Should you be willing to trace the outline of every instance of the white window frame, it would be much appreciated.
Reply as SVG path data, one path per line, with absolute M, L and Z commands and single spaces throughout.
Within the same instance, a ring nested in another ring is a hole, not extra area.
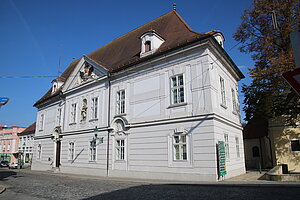
M 77 115 L 76 112 L 77 114 L 77 104 L 76 103 L 72 103 L 70 109 L 70 123 L 73 124 L 71 123 L 76 123 L 76 119 Z
M 126 93 L 125 90 L 119 90 L 118 92 L 117 90 L 116 97 L 116 113 L 117 115 L 121 115 L 126 113 L 125 108 L 126 110 L 126 99 L 125 101 L 126 97 Z
M 42 145 L 40 144 L 38 144 L 37 151 L 37 160 L 41 160 L 42 149 Z
M 62 108 L 58 108 L 57 111 L 57 126 L 61 126 L 62 118 Z
M 91 106 L 91 119 L 98 119 L 98 107 L 99 103 L 97 102 L 99 102 L 99 98 L 97 97 L 93 97 L 91 101 L 92 105 Z
M 186 100 L 185 95 L 185 82 L 184 75 L 182 74 L 178 74 L 173 76 L 170 78 L 170 85 L 171 101 L 171 105 L 173 105 L 185 103 Z M 182 77 L 182 83 L 180 83 L 180 77 Z
M 188 143 L 188 139 L 187 135 L 183 134 L 174 134 L 172 139 L 173 141 L 173 161 L 187 161 L 188 159 L 188 154 L 189 154 L 188 150 L 189 148 Z M 174 139 L 177 138 L 178 138 L 178 140 Z M 184 149 L 185 146 L 185 151 Z M 183 139 L 184 137 L 184 141 Z M 178 154 L 178 158 L 177 156 Z
M 226 96 L 225 87 L 225 83 L 224 79 L 220 76 L 220 87 L 221 101 L 221 105 L 226 106 Z
M 229 135 L 226 133 L 224 133 L 224 139 L 225 153 L 226 161 L 229 161 L 230 157 L 230 153 L 229 142 Z
M 236 90 L 232 88 L 231 90 L 232 94 L 232 99 L 233 109 L 233 113 L 237 114 L 238 110 L 237 105 L 237 101 Z
M 41 132 L 44 128 L 45 115 L 43 113 L 41 114 L 40 115 L 39 128 L 39 129 Z
M 239 158 L 240 158 L 240 144 L 239 137 L 236 136 L 235 138 L 236 146 L 236 157 Z
M 91 162 L 95 162 L 97 159 L 97 145 L 96 140 L 93 140 L 89 141 L 89 161 Z
M 68 144 L 68 160 L 73 161 L 75 157 L 75 142 L 74 141 L 70 141 Z
M 290 140 L 290 142 L 291 148 L 290 146 L 291 152 L 295 153 L 300 152 L 300 151 L 296 151 L 298 150 L 294 151 L 292 148 L 292 142 L 297 141 L 299 142 L 297 143 L 300 143 L 300 139 L 294 139 Z
M 124 161 L 125 159 L 125 148 L 126 142 L 125 144 L 125 139 L 116 139 L 115 145 L 116 157 L 116 161 Z

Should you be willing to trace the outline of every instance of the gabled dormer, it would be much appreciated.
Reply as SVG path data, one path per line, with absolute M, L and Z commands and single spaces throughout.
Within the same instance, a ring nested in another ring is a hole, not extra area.
M 140 37 L 141 41 L 141 50 L 140 57 L 144 57 L 152 54 L 155 53 L 158 48 L 162 45 L 165 40 L 154 31 L 149 31 L 145 33 Z
M 221 46 L 224 48 L 224 43 L 225 39 L 222 33 L 218 31 L 211 31 L 214 32 L 213 35 L 214 37 L 220 45 Z
M 54 93 L 59 89 L 60 89 L 60 88 L 63 84 L 64 83 L 61 77 L 58 77 L 52 81 L 52 89 L 51 93 L 53 94 Z

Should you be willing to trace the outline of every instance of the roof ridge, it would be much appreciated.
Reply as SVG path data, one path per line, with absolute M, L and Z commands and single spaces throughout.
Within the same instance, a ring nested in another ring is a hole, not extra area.
M 179 19 L 185 26 L 189 31 L 195 33 L 196 34 L 203 35 L 203 33 L 199 33 L 193 30 L 187 23 L 179 14 L 177 11 L 174 10 L 170 11 L 175 13 L 175 14 Z

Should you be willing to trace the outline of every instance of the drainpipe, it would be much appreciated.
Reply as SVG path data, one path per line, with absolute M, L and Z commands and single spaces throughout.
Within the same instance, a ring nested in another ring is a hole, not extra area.
M 111 75 L 109 71 L 107 75 L 108 79 L 108 115 L 107 115 L 108 117 L 107 122 L 108 128 L 107 143 L 107 176 L 109 176 L 109 149 L 110 133 L 110 109 L 111 93 L 111 79 L 110 81 Z

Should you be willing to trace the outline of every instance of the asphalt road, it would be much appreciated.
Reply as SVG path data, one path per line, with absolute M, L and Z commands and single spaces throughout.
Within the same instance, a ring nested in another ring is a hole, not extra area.
M 279 199 L 298 199 L 300 195 L 300 188 L 293 185 L 273 185 L 269 184 L 263 185 L 240 185 L 222 184 L 218 183 L 214 184 L 157 184 L 143 183 L 120 180 L 94 180 L 90 178 L 64 176 L 60 175 L 17 170 L 0 169 L 0 185 L 6 186 L 7 190 L 0 195 L 0 200 L 20 200 L 53 199 L 57 200 L 62 199 L 86 199 L 90 200 L 94 199 L 113 200 L 125 199 L 152 200 L 160 200 L 203 199 L 232 199 L 248 199 L 263 200 L 270 199 L 274 200 Z

